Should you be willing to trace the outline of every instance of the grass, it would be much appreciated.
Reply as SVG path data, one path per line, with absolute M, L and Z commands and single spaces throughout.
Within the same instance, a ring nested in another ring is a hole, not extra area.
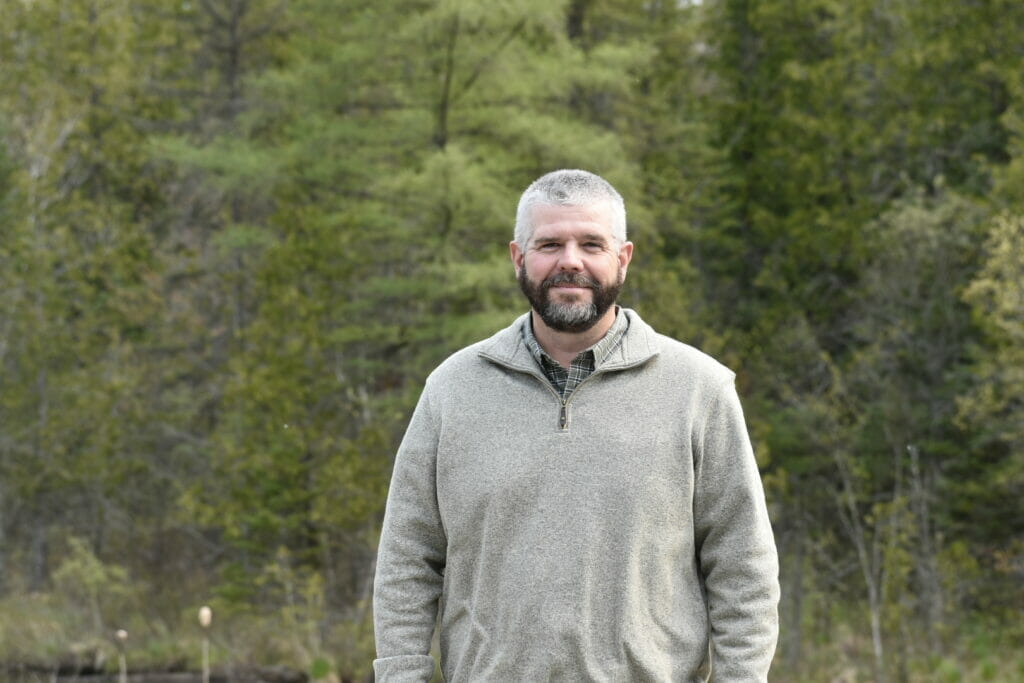
M 165 617 L 134 611 L 122 619 L 103 613 L 103 628 L 96 631 L 91 610 L 65 600 L 58 593 L 12 594 L 0 601 L 0 664 L 32 664 L 49 668 L 73 657 L 100 663 L 107 673 L 116 673 L 118 652 L 114 632 L 123 627 L 130 634 L 125 646 L 129 671 L 200 670 L 203 631 L 197 619 L 198 603 Z M 294 610 L 261 612 L 214 603 L 214 621 L 209 630 L 213 669 L 258 666 L 285 666 L 308 673 L 317 680 L 368 680 L 374 654 L 369 608 L 356 610 L 359 620 L 324 622 L 322 616 L 298 615 Z M 950 627 L 943 652 L 932 656 L 920 655 L 903 663 L 907 683 L 1024 683 L 1024 626 L 1012 615 L 987 615 Z M 820 637 L 805 642 L 798 671 L 786 671 L 781 650 L 770 678 L 775 683 L 818 681 L 853 683 L 872 680 L 870 639 L 855 624 L 836 619 Z M 897 646 L 890 644 L 890 666 Z M 891 681 L 902 678 L 890 670 Z
M 197 619 L 198 606 L 186 609 L 171 620 L 136 613 L 118 621 L 106 620 L 98 632 L 94 627 L 91 617 L 79 607 L 62 603 L 56 595 L 42 593 L 13 595 L 0 600 L 0 667 L 27 665 L 52 670 L 59 662 L 78 661 L 96 665 L 107 673 L 117 673 L 118 647 L 114 633 L 123 627 L 128 633 L 125 649 L 129 671 L 200 671 L 203 631 Z M 363 680 L 372 668 L 373 651 L 372 630 L 368 624 L 338 623 L 322 629 L 316 645 L 306 642 L 296 630 L 283 628 L 284 619 L 277 613 L 260 614 L 251 610 L 239 611 L 220 606 L 214 608 L 215 619 L 209 630 L 211 664 L 214 669 L 262 666 L 284 666 L 309 673 L 311 677 L 329 680 Z

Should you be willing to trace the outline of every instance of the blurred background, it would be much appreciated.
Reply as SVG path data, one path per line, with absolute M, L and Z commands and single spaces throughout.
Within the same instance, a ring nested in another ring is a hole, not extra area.
M 582 167 L 607 177 L 625 195 L 636 255 L 623 299 L 662 332 L 689 342 L 735 368 L 769 500 L 782 562 L 781 640 L 772 675 L 776 681 L 1024 681 L 1024 6 L 1019 0 L 490 0 L 1 0 L 0 34 L 0 667 L 49 666 L 73 655 L 114 664 L 122 646 L 130 668 L 199 668 L 199 605 L 212 606 L 211 655 L 216 666 L 281 664 L 326 680 L 369 680 L 373 650 L 370 600 L 376 541 L 394 452 L 427 373 L 453 350 L 497 331 L 525 309 L 507 255 L 517 197 L 533 178 L 558 167 Z

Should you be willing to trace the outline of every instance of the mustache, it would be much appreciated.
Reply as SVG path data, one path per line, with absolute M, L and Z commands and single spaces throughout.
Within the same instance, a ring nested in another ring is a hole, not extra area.
M 542 285 L 545 290 L 557 285 L 564 285 L 566 284 L 579 287 L 585 287 L 596 290 L 600 287 L 600 283 L 595 279 L 581 273 L 559 273 L 543 281 Z

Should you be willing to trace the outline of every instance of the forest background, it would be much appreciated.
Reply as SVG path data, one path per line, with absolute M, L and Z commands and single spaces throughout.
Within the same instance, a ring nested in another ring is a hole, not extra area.
M 125 628 L 133 666 L 199 665 L 197 607 L 212 604 L 214 662 L 287 664 L 322 678 L 366 679 L 373 654 L 370 595 L 376 542 L 393 454 L 426 375 L 445 355 L 504 326 L 524 309 L 506 254 L 517 196 L 534 177 L 557 167 L 582 167 L 608 177 L 625 195 L 637 254 L 623 298 L 660 331 L 698 346 L 736 369 L 782 555 L 782 634 L 772 680 L 1024 680 L 1024 4 L 1016 0 L 706 0 L 702 3 L 616 0 L 2 0 L 0 18 L 0 662 L 50 661 L 75 648 L 115 653 L 113 630 Z

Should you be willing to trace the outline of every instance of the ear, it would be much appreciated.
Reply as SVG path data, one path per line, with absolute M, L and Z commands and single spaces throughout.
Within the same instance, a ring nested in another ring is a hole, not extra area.
M 518 277 L 520 271 L 524 264 L 525 254 L 520 248 L 518 244 L 514 240 L 509 243 L 510 255 L 512 262 L 513 262 L 516 276 Z
M 620 246 L 618 254 L 619 264 L 624 277 L 632 258 L 634 246 L 632 242 L 627 241 Z

